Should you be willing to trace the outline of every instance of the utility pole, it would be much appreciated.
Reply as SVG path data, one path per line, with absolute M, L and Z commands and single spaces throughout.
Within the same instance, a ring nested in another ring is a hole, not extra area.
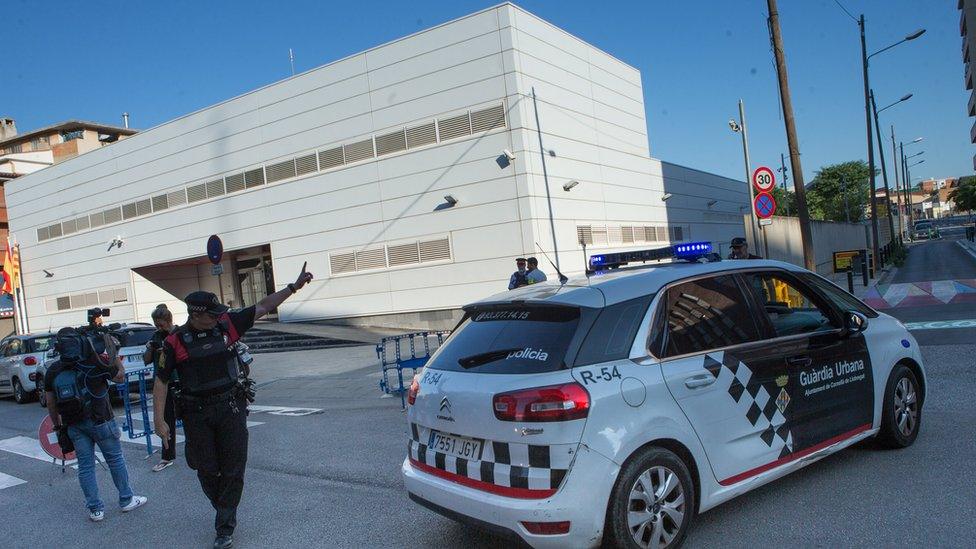
M 878 111 L 875 98 L 872 90 L 870 90 L 870 97 L 879 147 L 878 147 L 885 191 L 885 202 L 889 227 L 889 238 L 894 242 L 895 234 L 892 214 L 890 209 L 891 197 L 888 181 L 884 156 L 884 148 L 882 144 L 882 135 L 879 123 Z
M 866 45 L 864 17 L 862 13 L 858 21 L 861 42 L 864 95 L 868 156 L 869 182 L 869 195 L 872 232 L 872 251 L 875 264 L 880 268 L 879 240 L 876 205 L 876 187 L 872 129 L 871 120 L 871 112 L 869 92 L 868 59 Z
M 789 149 L 794 183 L 796 205 L 800 226 L 805 268 L 815 272 L 816 266 L 808 211 L 806 202 L 802 168 L 789 87 L 786 63 L 781 34 L 776 0 L 767 0 L 769 15 L 769 23 L 779 81 L 780 93 Z
M 787 182 L 789 178 L 787 173 L 787 169 L 785 163 L 785 155 L 781 152 L 781 168 L 778 170 L 781 172 L 782 180 L 782 188 L 784 192 L 784 205 L 786 212 L 786 216 L 789 217 L 790 213 L 789 211 L 788 198 Z

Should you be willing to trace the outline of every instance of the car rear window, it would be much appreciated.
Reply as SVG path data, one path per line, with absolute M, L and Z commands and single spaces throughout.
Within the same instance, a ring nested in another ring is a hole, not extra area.
M 120 330 L 113 333 L 119 340 L 123 347 L 139 346 L 143 346 L 150 341 L 155 330 L 151 329 L 131 329 L 127 330 Z
M 29 352 L 33 353 L 42 352 L 46 352 L 52 348 L 54 337 L 39 337 L 31 340 L 30 339 L 28 344 Z
M 533 307 L 477 309 L 468 311 L 459 325 L 428 362 L 427 368 L 438 370 L 501 374 L 528 374 L 554 371 L 564 368 L 567 350 L 576 334 L 580 319 L 580 309 L 573 307 Z

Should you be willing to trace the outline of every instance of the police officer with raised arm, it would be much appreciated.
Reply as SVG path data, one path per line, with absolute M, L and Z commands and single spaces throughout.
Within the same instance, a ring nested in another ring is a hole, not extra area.
M 246 391 L 240 380 L 236 343 L 255 321 L 275 309 L 314 278 L 304 267 L 296 280 L 284 289 L 266 297 L 255 305 L 238 311 L 231 311 L 211 293 L 202 291 L 192 292 L 185 299 L 189 315 L 187 323 L 175 329 L 164 341 L 158 364 L 154 391 L 154 427 L 165 446 L 169 444 L 169 428 L 165 421 L 166 394 L 169 381 L 179 378 L 181 390 L 178 399 L 186 443 L 186 459 L 189 466 L 196 470 L 200 483 L 216 512 L 214 549 L 231 548 L 238 506 L 242 494 L 248 442 Z

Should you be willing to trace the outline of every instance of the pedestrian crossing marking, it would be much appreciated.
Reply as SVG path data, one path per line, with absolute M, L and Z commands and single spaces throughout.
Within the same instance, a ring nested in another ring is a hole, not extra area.
M 4 473 L 0 472 L 0 490 L 27 483 L 27 481 L 18 478 Z
M 251 405 L 247 406 L 251 412 L 265 412 L 272 415 L 298 417 L 311 415 L 321 413 L 322 409 L 308 408 L 296 408 L 275 406 Z

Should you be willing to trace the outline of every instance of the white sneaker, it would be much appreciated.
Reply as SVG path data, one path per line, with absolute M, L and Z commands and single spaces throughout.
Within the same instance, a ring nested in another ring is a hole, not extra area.
M 100 511 L 90 511 L 89 514 L 90 520 L 94 522 L 101 522 L 104 518 L 104 512 L 99 510 Z
M 121 512 L 128 512 L 138 508 L 142 506 L 148 502 L 148 498 L 144 496 L 133 496 L 129 504 L 121 508 Z

